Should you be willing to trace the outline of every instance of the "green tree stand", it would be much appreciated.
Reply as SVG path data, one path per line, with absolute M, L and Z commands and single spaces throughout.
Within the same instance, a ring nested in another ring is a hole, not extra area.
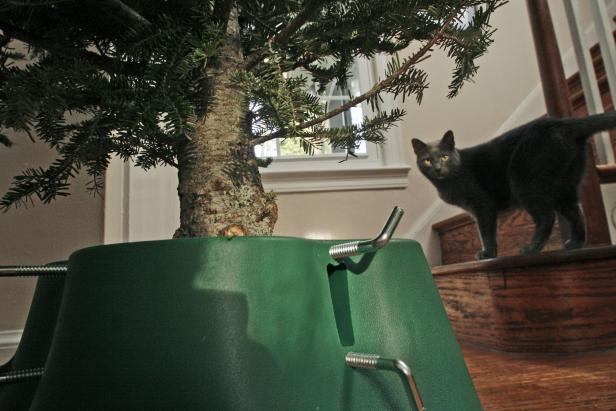
M 377 252 L 336 262 L 327 251 L 337 242 L 273 237 L 183 239 L 102 246 L 79 250 L 71 256 L 55 333 L 44 373 L 32 403 L 32 410 L 361 410 L 418 409 L 404 376 L 394 370 L 351 368 L 344 362 L 348 352 L 369 353 L 402 360 L 410 367 L 425 410 L 478 410 L 482 409 L 419 243 L 408 240 L 395 240 Z

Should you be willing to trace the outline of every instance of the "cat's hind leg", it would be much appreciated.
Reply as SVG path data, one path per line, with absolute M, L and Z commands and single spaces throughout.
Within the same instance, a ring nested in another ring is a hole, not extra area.
M 564 248 L 568 250 L 575 249 L 583 247 L 586 241 L 586 234 L 585 219 L 580 205 L 574 202 L 570 202 L 557 206 L 557 211 L 569 222 L 571 234 L 570 239 L 565 242 Z
M 497 257 L 497 242 L 496 238 L 497 228 L 497 211 L 491 207 L 484 206 L 481 210 L 476 210 L 473 214 L 476 220 L 479 229 L 482 245 L 482 250 L 478 251 L 475 255 L 478 260 L 493 258 Z
M 555 217 L 555 212 L 551 208 L 543 206 L 542 202 L 538 201 L 531 205 L 525 207 L 531 216 L 536 226 L 531 242 L 521 248 L 521 254 L 525 255 L 537 253 L 541 251 L 550 237 L 554 225 Z

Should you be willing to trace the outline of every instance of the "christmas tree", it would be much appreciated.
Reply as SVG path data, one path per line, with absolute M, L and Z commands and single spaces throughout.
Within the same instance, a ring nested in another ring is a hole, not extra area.
M 0 0 L 0 145 L 11 146 L 7 130 L 27 133 L 33 140 L 39 139 L 57 151 L 57 159 L 47 168 L 28 168 L 18 175 L 0 202 L 3 211 L 38 199 L 46 203 L 66 194 L 74 175 L 84 171 L 90 178 L 89 189 L 100 192 L 111 156 L 118 155 L 146 169 L 164 164 L 178 168 L 181 224 L 175 236 L 271 235 L 278 216 L 274 196 L 263 190 L 258 168 L 268 163 L 254 155 L 254 146 L 276 138 L 296 138 L 308 154 L 324 142 L 351 154 L 360 141 L 383 143 L 386 131 L 404 116 L 403 109 L 381 110 L 383 92 L 399 98 L 415 97 L 419 104 L 429 79 L 420 63 L 439 47 L 454 61 L 449 97 L 454 97 L 477 70 L 476 59 L 486 53 L 494 31 L 489 23 L 490 16 L 504 1 L 449 0 L 445 1 L 401 0 L 208 0 Z M 331 111 L 312 90 L 323 90 L 333 82 L 344 90 L 356 57 L 372 58 L 379 53 L 388 58 L 386 73 L 368 90 Z M 365 101 L 371 105 L 373 113 L 358 124 L 329 129 L 325 121 Z M 409 57 L 401 58 L 398 53 L 410 47 Z M 472 9 L 473 19 L 462 19 Z

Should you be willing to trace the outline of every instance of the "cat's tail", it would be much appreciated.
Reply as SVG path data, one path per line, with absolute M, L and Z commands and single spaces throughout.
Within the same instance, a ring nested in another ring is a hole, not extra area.
M 609 130 L 616 127 L 616 110 L 603 113 L 592 115 L 582 118 L 570 118 L 565 120 L 568 130 L 573 133 L 576 139 L 585 139 L 598 132 Z

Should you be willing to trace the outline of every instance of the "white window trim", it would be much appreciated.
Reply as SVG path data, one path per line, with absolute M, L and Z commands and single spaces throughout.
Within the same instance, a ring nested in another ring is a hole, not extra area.
M 408 174 L 410 170 L 410 163 L 399 127 L 392 127 L 387 133 L 386 143 L 380 144 L 367 143 L 368 154 L 355 158 L 351 156 L 345 161 L 346 156 L 342 154 L 275 158 L 268 168 L 260 168 L 264 189 L 280 193 L 350 190 L 389 188 L 406 188 L 408 184 Z M 360 86 L 361 90 L 367 90 L 384 76 L 386 64 L 385 58 L 377 55 L 373 60 L 361 59 L 358 64 Z M 395 107 L 392 95 L 384 94 L 382 108 L 387 111 Z M 364 113 L 371 113 L 369 105 L 365 101 L 361 107 Z

